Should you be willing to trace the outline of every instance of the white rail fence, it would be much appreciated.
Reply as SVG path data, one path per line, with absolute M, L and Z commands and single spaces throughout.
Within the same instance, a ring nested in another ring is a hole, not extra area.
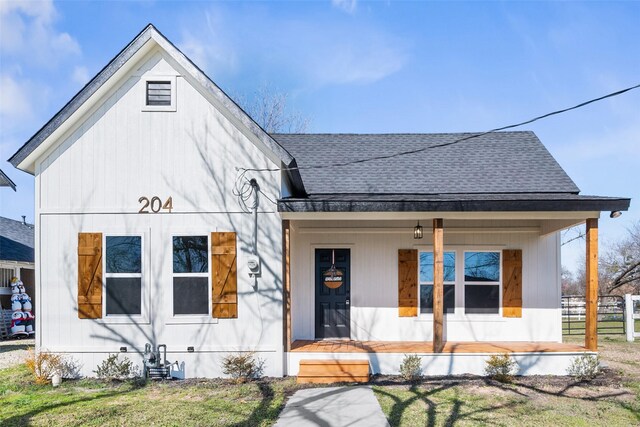
M 640 338 L 640 331 L 635 331 L 635 320 L 640 318 L 640 295 L 625 294 L 625 328 L 627 341 L 631 342 L 635 340 L 635 338 Z

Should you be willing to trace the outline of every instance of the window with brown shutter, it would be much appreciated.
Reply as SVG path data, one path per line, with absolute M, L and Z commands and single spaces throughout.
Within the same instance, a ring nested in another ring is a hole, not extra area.
M 102 317 L 102 233 L 78 233 L 78 317 L 82 319 L 97 319 Z
M 236 242 L 236 232 L 211 232 L 211 263 L 212 285 L 212 317 L 217 318 L 238 318 L 237 285 L 237 265 Z
M 522 317 L 522 250 L 504 250 L 502 255 L 503 261 L 503 317 L 509 317 L 518 318 Z
M 418 313 L 418 251 L 410 249 L 400 249 L 398 252 L 398 313 L 399 317 L 416 317 Z

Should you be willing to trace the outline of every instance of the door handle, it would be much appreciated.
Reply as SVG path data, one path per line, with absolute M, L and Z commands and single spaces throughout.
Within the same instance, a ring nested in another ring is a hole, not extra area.
M 346 299 L 346 305 L 350 305 L 350 300 L 348 299 Z

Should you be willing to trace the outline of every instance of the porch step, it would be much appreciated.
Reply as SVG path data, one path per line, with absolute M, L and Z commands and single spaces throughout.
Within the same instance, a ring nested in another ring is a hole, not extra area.
M 369 362 L 366 358 L 362 360 L 301 360 L 299 366 L 299 371 L 297 379 L 297 383 L 321 383 L 325 384 L 341 382 L 367 382 L 369 379 Z

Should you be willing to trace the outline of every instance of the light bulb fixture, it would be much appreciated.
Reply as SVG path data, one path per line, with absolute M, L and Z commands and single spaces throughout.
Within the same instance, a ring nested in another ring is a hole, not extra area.
M 620 211 L 611 211 L 610 216 L 610 218 L 617 218 L 621 216 L 622 214 L 622 212 Z
M 419 220 L 414 228 L 414 239 L 422 239 L 423 237 L 423 227 L 419 224 Z

